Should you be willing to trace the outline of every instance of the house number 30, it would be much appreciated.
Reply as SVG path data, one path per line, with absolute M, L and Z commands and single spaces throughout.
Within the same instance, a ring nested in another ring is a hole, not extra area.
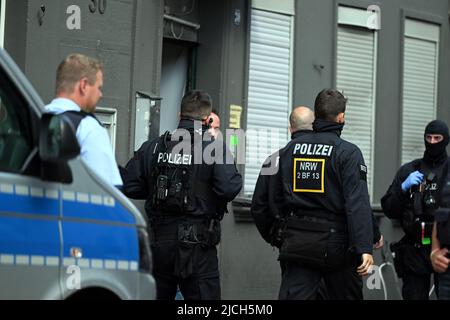
M 89 8 L 92 13 L 96 13 L 97 9 L 100 14 L 104 14 L 106 10 L 107 4 L 107 0 L 90 0 Z

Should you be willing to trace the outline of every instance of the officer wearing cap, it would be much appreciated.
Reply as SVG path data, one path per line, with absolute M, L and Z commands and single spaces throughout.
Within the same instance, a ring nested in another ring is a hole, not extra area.
M 212 105 L 211 97 L 204 91 L 195 90 L 186 93 L 181 102 L 181 119 L 177 130 L 171 133 L 167 133 L 152 141 L 145 142 L 122 171 L 124 182 L 124 194 L 135 199 L 146 199 L 145 209 L 149 220 L 149 233 L 152 245 L 153 271 L 157 287 L 157 299 L 174 300 L 178 286 L 185 300 L 219 300 L 221 296 L 216 244 L 220 242 L 220 222 L 226 209 L 227 202 L 233 200 L 242 188 L 242 179 L 236 168 L 233 158 L 223 141 L 213 139 L 207 131 Z
M 367 275 L 372 264 L 373 237 L 372 212 L 370 205 L 366 179 L 367 171 L 360 148 L 340 138 L 344 125 L 344 116 L 347 101 L 341 93 L 332 89 L 325 89 L 318 96 L 315 103 L 315 120 L 313 126 L 314 131 L 306 130 L 293 133 L 293 138 L 286 146 L 267 160 L 261 171 L 252 205 L 252 213 L 258 228 L 264 238 L 280 248 L 279 259 L 282 265 L 282 281 L 279 294 L 280 300 L 307 299 L 316 300 L 322 279 L 327 289 L 329 299 L 362 299 L 362 282 L 350 280 L 349 272 L 360 276 Z M 283 220 L 283 225 L 280 232 L 273 234 L 271 226 L 275 220 Z M 266 170 L 273 166 L 278 170 Z M 272 176 L 268 179 L 263 176 L 267 174 Z M 274 216 L 268 215 L 269 210 Z
M 431 277 L 433 271 L 429 256 L 431 251 L 431 241 L 435 211 L 441 204 L 441 192 L 445 178 L 447 174 L 448 165 L 446 148 L 449 143 L 449 131 L 447 126 L 443 121 L 433 120 L 425 127 L 424 140 L 426 149 L 423 158 L 407 163 L 399 169 L 392 183 L 381 201 L 382 207 L 386 216 L 391 219 L 400 219 L 405 235 L 400 241 L 391 245 L 391 249 L 395 254 L 394 264 L 398 275 L 403 281 L 402 295 L 404 300 L 427 300 L 429 296 Z

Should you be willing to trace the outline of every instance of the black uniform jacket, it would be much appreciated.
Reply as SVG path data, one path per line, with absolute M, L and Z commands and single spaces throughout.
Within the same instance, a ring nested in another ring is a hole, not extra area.
M 340 134 L 343 126 L 335 123 L 320 121 L 315 122 L 315 132 L 300 132 L 296 133 L 286 147 L 270 157 L 262 168 L 277 164 L 279 170 L 276 174 L 267 176 L 261 174 L 258 180 L 252 203 L 252 213 L 259 231 L 267 241 L 269 237 L 270 226 L 276 215 L 285 216 L 292 212 L 313 216 L 326 214 L 329 219 L 333 219 L 346 221 L 349 234 L 350 247 L 354 249 L 356 254 L 372 253 L 373 245 L 373 216 L 370 204 L 367 186 L 367 171 L 361 151 L 358 147 L 340 138 Z
M 172 136 L 182 129 L 186 130 L 190 133 L 192 140 L 196 134 L 199 142 L 202 140 L 202 153 L 216 155 L 215 150 L 221 149 L 221 155 L 217 152 L 218 161 L 213 162 L 205 161 L 203 156 L 200 159 L 198 154 L 192 155 L 192 160 L 197 159 L 191 168 L 190 178 L 194 187 L 201 187 L 202 192 L 194 194 L 194 199 L 190 199 L 193 205 L 193 209 L 189 211 L 190 215 L 198 216 L 203 215 L 211 215 L 236 197 L 242 187 L 242 177 L 238 172 L 231 153 L 222 141 L 214 141 L 216 147 L 214 147 L 213 141 L 203 141 L 200 132 L 194 132 L 194 122 L 191 120 L 181 120 L 177 131 Z M 152 201 L 154 189 L 156 182 L 152 175 L 152 165 L 156 164 L 155 157 L 159 157 L 158 145 L 161 141 L 159 138 L 152 141 L 148 141 L 144 143 L 134 156 L 127 164 L 125 170 L 122 170 L 122 177 L 124 181 L 124 193 L 129 197 L 135 199 L 146 199 L 146 210 L 148 217 L 161 215 L 161 212 L 154 212 L 152 208 Z M 188 161 L 189 157 L 185 152 L 182 156 L 174 155 L 168 157 L 169 161 L 182 163 Z M 203 136 L 207 128 L 203 127 L 201 131 Z M 191 152 L 196 151 L 195 147 L 191 147 Z M 172 150 L 166 150 L 169 155 Z

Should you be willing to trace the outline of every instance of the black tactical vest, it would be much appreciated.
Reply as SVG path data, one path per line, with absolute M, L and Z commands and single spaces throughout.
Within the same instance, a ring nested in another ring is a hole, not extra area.
M 445 179 L 442 185 L 441 199 L 440 204 L 440 208 L 436 211 L 435 216 L 435 220 L 437 223 L 437 236 L 442 246 L 450 247 L 450 223 L 449 219 L 450 213 L 450 173 L 447 169 L 447 174 L 445 175 Z
M 93 118 L 103 127 L 103 124 L 98 120 L 94 114 L 85 112 L 83 111 L 67 111 L 63 113 L 62 114 L 68 117 L 74 126 L 74 128 L 75 132 L 76 132 L 81 122 L 85 117 L 89 116 Z
M 153 210 L 172 215 L 177 215 L 186 214 L 189 210 L 192 201 L 192 188 L 190 180 L 194 160 L 193 153 L 193 147 L 191 144 L 191 153 L 179 153 L 173 152 L 174 147 L 178 145 L 179 141 L 171 141 L 171 134 L 167 132 L 161 136 L 155 150 L 153 157 L 153 166 L 151 183 L 148 187 L 153 189 L 153 193 L 152 206 Z
M 448 166 L 446 162 L 440 166 L 433 168 L 428 167 L 423 161 L 415 163 L 416 170 L 419 170 L 424 176 L 424 182 L 419 186 L 414 186 L 411 191 L 410 195 L 411 199 L 410 207 L 405 210 L 402 221 L 402 225 L 405 232 L 416 243 L 422 245 L 430 245 L 435 213 L 441 202 L 441 192 Z

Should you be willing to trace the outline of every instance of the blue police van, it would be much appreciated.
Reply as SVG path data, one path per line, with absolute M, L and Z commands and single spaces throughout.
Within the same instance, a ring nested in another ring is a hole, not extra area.
M 0 49 L 0 299 L 155 299 L 155 283 L 151 273 L 151 255 L 144 217 L 136 208 L 119 190 L 104 183 L 79 157 L 79 149 L 72 123 L 62 115 L 45 115 L 43 111 L 44 103 L 23 74 L 6 52 Z

